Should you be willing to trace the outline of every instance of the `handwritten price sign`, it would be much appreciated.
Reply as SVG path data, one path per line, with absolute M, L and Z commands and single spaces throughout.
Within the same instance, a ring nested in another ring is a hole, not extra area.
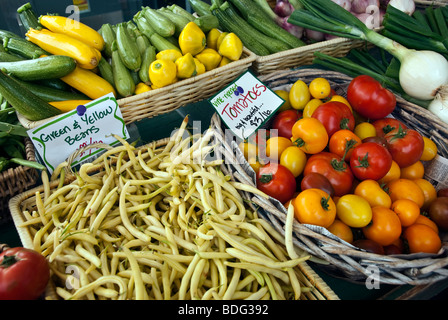
M 277 110 L 285 101 L 267 87 L 251 73 L 248 71 L 243 74 L 235 81 L 209 100 L 223 121 L 232 132 L 241 139 L 245 139 L 258 130 Z
M 36 128 L 27 131 L 28 135 L 31 139 L 36 149 L 51 174 L 57 166 L 79 149 L 97 143 L 101 143 L 112 145 L 119 143 L 113 134 L 125 139 L 129 137 L 127 129 L 117 102 L 112 93 L 92 101 L 84 106 L 80 106 L 76 109 L 68 112 Z M 92 148 L 80 154 L 70 165 L 75 166 L 100 152 L 104 149 L 98 148 Z

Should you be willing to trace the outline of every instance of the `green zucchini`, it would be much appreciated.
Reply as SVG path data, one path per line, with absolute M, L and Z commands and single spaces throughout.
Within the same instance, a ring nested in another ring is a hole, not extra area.
M 6 30 L 0 29 L 0 42 L 2 42 L 7 38 L 17 38 L 22 39 L 19 35 L 15 34 L 15 33 L 8 30 Z
M 172 21 L 175 26 L 175 31 L 174 36 L 178 37 L 185 26 L 191 21 L 187 18 L 171 11 L 165 7 L 158 9 L 159 12 L 166 17 L 171 21 Z
M 239 26 L 224 13 L 224 11 L 217 7 L 212 7 L 211 9 L 213 14 L 218 18 L 221 28 L 226 31 L 235 33 L 241 40 L 246 48 L 247 48 L 255 54 L 261 56 L 265 56 L 270 54 L 269 50 L 262 44 L 259 41 L 248 34 Z
M 36 121 L 41 120 L 61 114 L 62 112 L 45 101 L 33 93 L 10 76 L 0 70 L 0 93 L 19 114 L 32 121 Z
M 204 33 L 208 33 L 211 29 L 215 28 L 219 28 L 219 21 L 217 17 L 212 14 L 207 14 L 198 17 L 194 19 L 194 21 L 201 29 Z
M 141 9 L 143 13 L 149 23 L 153 28 L 160 36 L 165 37 L 173 36 L 175 31 L 175 26 L 173 22 L 172 22 L 158 11 L 148 6 Z
M 30 3 L 29 2 L 19 7 L 17 10 L 18 17 L 23 26 L 25 30 L 25 32 L 29 30 L 29 28 L 37 29 L 42 27 Z
M 52 55 L 40 58 L 9 62 L 0 62 L 0 69 L 4 69 L 9 73 L 22 80 L 31 81 L 46 79 L 57 79 L 66 75 L 75 69 L 76 63 L 74 59 L 70 57 L 61 55 Z
M 206 3 L 205 1 L 199 0 L 189 0 L 191 6 L 198 16 L 206 15 L 207 14 L 211 14 L 212 12 L 210 4 Z
M 152 45 L 156 47 L 157 51 L 162 51 L 168 49 L 175 49 L 179 51 L 181 50 L 177 45 L 173 44 L 170 40 L 159 35 L 152 27 L 147 20 L 140 11 L 132 18 L 137 25 L 139 29 L 149 40 Z
M 20 61 L 25 59 L 17 56 L 18 55 L 13 55 L 9 53 L 0 51 L 0 62 L 7 62 Z
M 107 81 L 113 86 L 115 86 L 113 77 L 113 73 L 111 64 L 107 61 L 107 59 L 103 57 L 99 62 L 98 65 L 99 72 L 102 78 L 103 78 Z
M 193 21 L 195 17 L 194 15 L 182 7 L 176 4 L 172 4 L 172 5 L 165 7 L 166 8 L 176 14 L 183 16 L 189 20 L 189 21 Z
M 140 67 L 141 63 L 141 55 L 136 42 L 134 40 L 129 34 L 127 27 L 127 24 L 124 22 L 117 25 L 116 42 L 119 54 L 124 65 L 129 69 L 133 71 L 138 71 Z
M 118 46 L 115 40 L 112 45 L 112 53 L 111 64 L 113 72 L 114 81 L 114 85 L 119 95 L 125 97 L 129 96 L 133 94 L 135 90 L 135 83 L 130 71 L 124 64 L 121 59 L 120 55 L 118 51 Z
M 139 77 L 141 81 L 148 85 L 152 84 L 149 78 L 149 69 L 150 65 L 156 58 L 156 48 L 151 45 L 146 48 L 144 55 L 143 53 L 143 56 L 142 65 L 139 71 Z
M 110 23 L 106 23 L 101 26 L 100 31 L 101 34 L 104 40 L 105 44 L 103 51 L 105 56 L 110 58 L 112 56 L 112 52 L 111 47 L 114 40 L 116 39 L 116 35 Z
M 27 40 L 22 38 L 11 37 L 7 37 L 3 39 L 3 46 L 7 52 L 11 52 L 19 55 L 25 58 L 32 59 L 38 58 L 43 55 L 48 55 L 48 53 L 33 43 Z
M 42 99 L 47 102 L 59 101 L 74 100 L 90 100 L 87 96 L 81 93 L 70 91 L 61 90 L 50 87 L 37 83 L 33 82 L 23 81 L 16 79 L 16 81 L 29 90 L 34 94 Z

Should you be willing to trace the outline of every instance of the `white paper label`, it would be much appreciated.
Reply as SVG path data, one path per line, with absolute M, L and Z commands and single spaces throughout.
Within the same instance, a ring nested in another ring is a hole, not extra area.
M 240 138 L 245 139 L 255 132 L 276 112 L 279 107 L 283 104 L 284 100 L 276 94 L 251 73 L 248 70 L 232 83 L 209 100 L 223 121 L 232 132 Z
M 85 110 L 79 109 L 75 109 L 64 114 L 40 126 L 27 131 L 36 149 L 51 174 L 60 163 L 65 161 L 79 149 L 97 143 L 104 143 L 112 146 L 118 143 L 117 139 L 112 135 L 114 134 L 122 138 L 127 139 L 129 135 L 119 107 L 114 95 L 111 93 L 92 101 L 85 105 Z M 73 166 L 83 162 L 101 152 L 104 148 L 92 148 L 80 154 L 71 164 Z

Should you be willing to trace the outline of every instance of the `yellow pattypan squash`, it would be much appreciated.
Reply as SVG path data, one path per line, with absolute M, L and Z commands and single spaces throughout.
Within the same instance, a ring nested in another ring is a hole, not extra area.
M 226 35 L 222 40 L 219 47 L 218 48 L 218 52 L 223 56 L 228 58 L 233 61 L 239 60 L 242 54 L 243 50 L 243 44 L 239 37 L 234 33 L 231 32 Z
M 223 56 L 218 66 L 219 67 L 226 65 L 232 62 L 233 61 L 228 58 L 224 56 Z
M 199 75 L 205 73 L 206 71 L 204 64 L 201 62 L 196 58 L 194 58 L 194 60 L 196 67 L 196 71 L 197 75 Z
M 222 58 L 222 57 L 216 50 L 209 48 L 205 48 L 205 49 L 195 56 L 198 60 L 204 64 L 206 71 L 212 70 L 218 66 Z
M 196 75 L 196 65 L 194 59 L 194 57 L 190 54 L 192 53 L 186 53 L 185 55 L 180 57 L 181 58 L 176 59 L 175 63 L 177 68 L 177 77 L 185 79 L 185 78 L 189 78 Z
M 200 52 L 205 48 L 206 44 L 206 37 L 205 33 L 201 30 L 197 24 L 192 21 L 185 25 L 185 26 L 182 30 L 178 38 L 179 46 L 181 50 L 183 55 L 190 52 L 194 56 Z
M 221 33 L 218 38 L 217 41 L 215 50 L 217 50 L 218 52 L 219 47 L 222 42 L 222 41 L 224 38 L 228 33 L 229 32 L 221 32 Z
M 206 39 L 206 47 L 211 48 L 216 50 L 218 49 L 217 44 L 218 39 L 222 33 L 221 31 L 216 28 L 212 28 L 207 34 Z
M 171 84 L 177 82 L 177 74 L 176 65 L 173 61 L 165 59 L 157 59 L 150 64 L 149 70 L 149 74 L 150 80 L 154 88 L 160 88 Z
M 167 49 L 161 51 L 156 54 L 156 59 L 163 60 L 161 59 L 166 59 L 171 60 L 174 62 L 179 58 L 183 55 L 182 54 L 179 50 L 173 49 Z
M 146 92 L 151 90 L 151 87 L 148 85 L 142 82 L 140 82 L 136 85 L 135 89 L 134 94 L 137 94 L 136 95 L 141 93 Z

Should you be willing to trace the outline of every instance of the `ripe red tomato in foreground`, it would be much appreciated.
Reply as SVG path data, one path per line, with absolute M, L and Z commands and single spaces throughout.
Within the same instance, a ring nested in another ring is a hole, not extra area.
M 281 112 L 277 114 L 273 120 L 272 124 L 271 129 L 275 129 L 278 130 L 278 136 L 284 137 L 288 138 L 288 139 L 292 137 L 292 128 L 294 124 L 298 119 L 302 117 L 302 111 L 294 109 L 289 109 L 291 110 L 286 110 Z
M 282 203 L 285 203 L 292 198 L 296 190 L 296 181 L 294 176 L 287 168 L 280 164 L 274 163 L 270 163 L 260 168 L 257 174 L 257 188 L 268 195 L 276 199 Z
M 353 131 L 355 125 L 355 121 L 353 113 L 347 105 L 341 102 L 337 101 L 328 101 L 318 106 L 314 112 L 312 113 L 312 117 L 318 119 L 325 127 L 330 138 L 336 131 L 343 129 L 347 129 Z
M 420 133 L 415 130 L 411 129 L 405 129 L 401 127 L 393 130 L 386 134 L 385 138 L 387 142 L 387 148 L 392 156 L 393 160 L 402 168 L 407 167 L 415 163 L 420 159 L 424 149 L 424 142 L 423 138 Z
M 350 83 L 347 89 L 347 99 L 354 110 L 362 116 L 371 120 L 375 120 L 383 118 L 390 114 L 394 109 L 396 105 L 396 99 L 394 94 L 390 91 L 382 86 L 380 82 L 367 75 L 361 75 L 354 78 Z
M 360 180 L 372 179 L 373 180 L 379 180 L 387 174 L 392 164 L 392 157 L 386 147 L 374 142 L 364 142 L 353 149 L 350 160 L 350 167 L 354 175 Z
M 0 254 L 0 300 L 33 300 L 38 298 L 44 292 L 50 277 L 50 271 L 49 266 L 45 258 L 36 251 L 20 247 L 14 247 L 6 250 Z

